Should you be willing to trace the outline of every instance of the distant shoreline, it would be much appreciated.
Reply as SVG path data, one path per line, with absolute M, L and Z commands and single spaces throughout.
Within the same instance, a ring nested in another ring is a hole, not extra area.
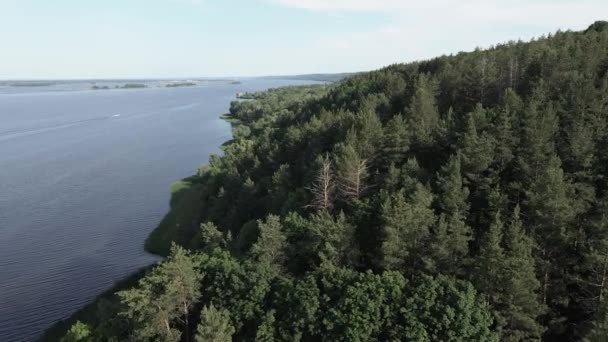
M 62 84 L 79 83 L 138 83 L 184 81 L 209 82 L 228 82 L 232 84 L 237 84 L 243 80 L 252 79 L 278 79 L 291 80 L 314 81 L 322 81 L 331 82 L 340 80 L 357 73 L 352 73 L 327 73 L 305 74 L 283 75 L 249 76 L 215 77 L 182 77 L 168 78 L 164 77 L 156 78 L 80 78 L 64 79 L 60 78 L 52 79 L 43 78 L 39 79 L 0 79 L 0 86 L 46 86 Z

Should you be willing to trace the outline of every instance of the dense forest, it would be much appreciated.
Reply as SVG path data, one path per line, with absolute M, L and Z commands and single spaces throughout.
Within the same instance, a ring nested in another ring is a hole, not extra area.
M 233 139 L 223 145 L 223 155 L 210 157 L 209 164 L 176 186 L 170 214 L 148 240 L 148 248 L 168 257 L 145 274 L 134 287 L 119 291 L 113 299 L 100 302 L 94 319 L 73 324 L 62 341 L 494 341 L 571 340 L 604 341 L 608 339 L 608 123 L 608 22 L 597 22 L 582 32 L 559 32 L 528 42 L 510 42 L 486 49 L 407 64 L 392 65 L 376 71 L 357 74 L 335 84 L 281 88 L 253 94 L 253 100 L 235 101 L 225 118 L 233 125 Z

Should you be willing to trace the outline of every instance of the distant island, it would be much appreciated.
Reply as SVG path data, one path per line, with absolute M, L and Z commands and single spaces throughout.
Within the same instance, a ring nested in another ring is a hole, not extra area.
M 309 81 L 327 82 L 331 83 L 340 81 L 356 74 L 357 73 L 330 73 L 328 74 L 311 74 L 289 75 L 263 76 L 259 78 L 270 79 L 279 79 Z
M 54 82 L 34 81 L 18 81 L 20 82 L 9 83 L 8 85 L 12 87 L 38 87 L 51 86 L 55 84 Z
M 127 83 L 121 86 L 119 85 L 114 86 L 113 88 L 109 86 L 102 86 L 94 85 L 90 88 L 93 90 L 99 90 L 120 89 L 132 89 L 147 88 L 148 86 L 144 84 L 138 83 Z
M 116 88 L 123 89 L 143 88 L 147 88 L 147 85 L 139 83 L 128 83 L 121 86 L 116 86 Z
M 199 82 L 195 81 L 172 81 L 165 85 L 165 87 L 184 87 L 195 86 L 199 84 Z

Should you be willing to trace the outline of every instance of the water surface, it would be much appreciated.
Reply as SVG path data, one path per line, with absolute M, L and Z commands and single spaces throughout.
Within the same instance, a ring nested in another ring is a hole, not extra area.
M 195 87 L 169 88 L 152 87 L 145 89 L 89 90 L 90 84 L 55 85 L 47 87 L 0 87 L 0 341 L 7 342 L 33 340 L 58 319 L 65 318 L 117 281 L 141 267 L 153 262 L 157 259 L 143 251 L 143 242 L 168 209 L 169 187 L 172 182 L 194 173 L 199 165 L 207 162 L 209 154 L 220 152 L 218 146 L 230 137 L 230 126 L 218 117 L 227 111 L 237 92 L 258 90 L 285 85 L 305 83 L 292 80 L 262 80 L 250 79 L 238 84 L 227 82 L 204 82 Z

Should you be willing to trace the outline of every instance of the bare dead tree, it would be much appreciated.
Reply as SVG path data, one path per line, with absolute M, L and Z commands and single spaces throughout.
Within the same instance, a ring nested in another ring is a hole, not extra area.
M 313 199 L 311 203 L 306 206 L 318 210 L 329 210 L 333 207 L 335 194 L 335 182 L 331 162 L 328 156 L 325 156 L 322 160 L 317 176 L 311 187 L 307 188 L 313 194 Z
M 366 188 L 365 181 L 368 175 L 367 164 L 367 159 L 358 159 L 350 162 L 340 174 L 339 190 L 340 190 L 341 197 L 347 201 L 351 201 L 359 198 Z

